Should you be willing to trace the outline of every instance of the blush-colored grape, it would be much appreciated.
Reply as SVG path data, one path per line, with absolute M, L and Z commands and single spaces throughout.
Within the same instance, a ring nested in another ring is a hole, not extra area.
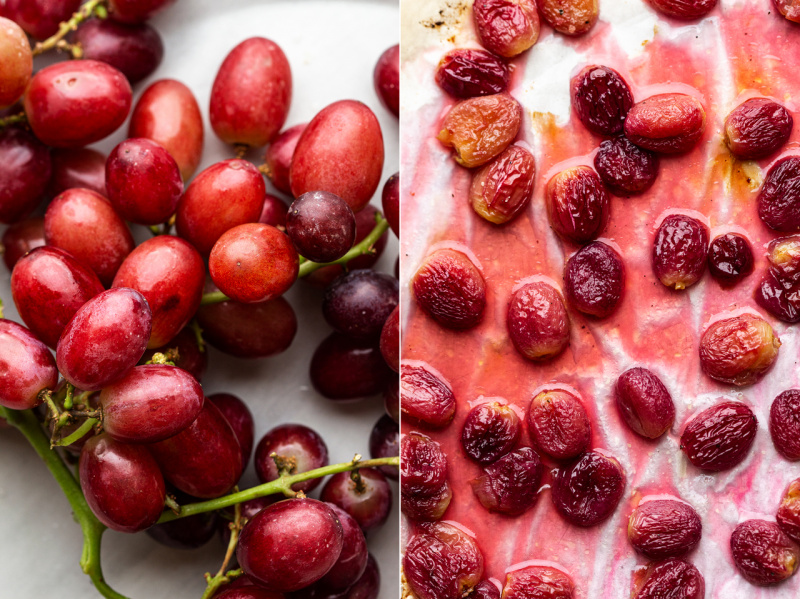
M 373 81 L 375 90 L 382 104 L 395 116 L 399 116 L 400 90 L 399 73 L 400 51 L 399 44 L 395 44 L 383 52 L 376 63 L 373 73 Z
M 770 586 L 780 583 L 794 574 L 800 560 L 800 553 L 796 545 L 787 537 L 776 523 L 763 520 L 752 519 L 739 523 L 731 534 L 730 545 L 734 562 L 742 576 L 749 582 L 758 586 Z
M 527 414 L 528 429 L 532 440 L 543 453 L 554 459 L 564 460 L 576 457 L 585 451 L 590 444 L 592 427 L 585 408 L 580 399 L 571 393 L 556 389 L 557 390 L 542 391 L 533 398 Z
M 573 599 L 575 590 L 574 583 L 569 575 L 557 568 L 543 565 L 531 565 L 514 569 L 507 573 L 502 595 L 503 599 L 528 599 L 532 598 L 553 599 Z
M 52 164 L 48 148 L 29 133 L 16 127 L 7 127 L 0 132 L 0 223 L 12 224 L 19 221 L 33 211 L 41 201 L 52 170 Z
M 476 0 L 473 6 L 473 17 L 479 40 L 483 47 L 494 53 L 507 58 L 513 57 L 527 50 L 537 42 L 540 29 L 540 21 L 535 0 Z
M 598 0 L 539 0 L 539 10 L 545 22 L 558 32 L 569 36 L 579 36 L 588 32 L 596 24 L 599 14 Z
M 765 177 L 757 199 L 758 213 L 762 221 L 771 228 L 778 231 L 790 232 L 800 230 L 800 156 L 791 155 L 780 159 L 771 166 Z
M 648 190 L 654 183 L 658 175 L 660 162 L 657 154 L 636 146 L 624 136 L 619 136 L 612 139 L 603 141 L 594 159 L 594 166 L 602 181 L 612 193 L 624 197 L 641 194 Z
M 618 378 L 615 389 L 616 403 L 622 417 L 626 424 L 636 433 L 646 438 L 655 439 L 661 436 L 672 426 L 675 416 L 675 406 L 672 398 L 666 387 L 657 375 L 648 369 L 637 367 L 623 372 Z
M 606 318 L 614 312 L 622 299 L 625 287 L 625 267 L 621 257 L 612 247 L 602 242 L 597 241 L 586 245 L 568 259 L 564 277 L 565 296 L 570 305 L 582 313 L 601 318 Z
M 722 284 L 726 286 L 735 285 L 753 272 L 754 264 L 754 259 L 751 246 L 746 237 L 736 233 L 729 233 L 716 237 L 711 243 L 708 250 L 708 265 L 710 273 Z
M 633 547 L 648 558 L 659 559 L 670 557 L 678 557 L 689 552 L 699 543 L 702 533 L 702 525 L 699 515 L 690 505 L 681 501 L 669 499 L 654 499 L 640 503 L 630 516 L 628 523 L 628 539 Z
M 483 469 L 482 475 L 470 482 L 474 493 L 482 505 L 491 512 L 496 512 L 510 516 L 518 516 L 534 506 L 538 498 L 538 493 L 544 468 L 538 455 L 531 448 L 521 448 L 505 455 Z
M 308 123 L 302 123 L 291 127 L 281 132 L 268 146 L 265 155 L 265 163 L 268 168 L 267 176 L 277 189 L 287 194 L 291 194 L 291 187 L 289 178 L 292 158 L 299 139 Z
M 652 96 L 634 105 L 629 112 L 625 121 L 625 135 L 631 142 L 650 151 L 667 154 L 685 153 L 694 148 L 700 140 L 705 130 L 706 114 L 702 104 L 693 96 L 677 93 L 666 93 Z
M 651 5 L 659 12 L 667 16 L 679 19 L 688 20 L 698 19 L 705 16 L 716 7 L 718 0 L 648 0 Z
M 33 66 L 33 59 L 29 42 L 22 28 L 11 19 L 0 16 L 0 55 L 1 59 L 0 64 L 0 107 L 10 106 L 16 102 L 23 94 L 27 85 L 31 78 Z
M 506 91 L 509 83 L 510 73 L 508 65 L 501 59 L 486 50 L 457 48 L 446 53 L 439 62 L 435 76 L 435 81 L 444 91 L 457 98 L 465 98 L 495 94 Z
M 705 271 L 709 242 L 709 233 L 706 225 L 694 218 L 681 214 L 673 214 L 665 217 L 658 229 L 653 243 L 652 258 L 653 270 L 663 285 L 678 290 L 684 289 L 697 282 Z
M 588 243 L 602 234 L 609 219 L 610 203 L 608 195 L 599 176 L 589 166 L 582 165 L 568 168 L 556 174 L 548 181 L 545 193 L 545 200 L 549 221 L 555 232 L 565 239 L 578 244 Z
M 515 348 L 527 359 L 537 361 L 551 359 L 563 352 L 569 343 L 570 320 L 561 294 L 552 286 L 544 282 L 534 282 L 525 285 L 516 291 L 509 302 L 507 314 L 507 328 Z
M 321 436 L 314 430 L 302 424 L 283 424 L 269 430 L 261 439 L 257 445 L 254 460 L 255 471 L 260 482 L 264 483 L 276 480 L 281 474 L 277 462 L 281 463 L 281 470 L 285 470 L 288 475 L 297 474 L 325 466 L 329 463 L 328 448 Z M 292 489 L 297 492 L 302 491 L 306 493 L 316 488 L 321 482 L 320 478 L 293 484 Z
M 800 390 L 790 389 L 779 394 L 773 402 L 770 410 L 769 429 L 775 447 L 780 454 L 790 460 L 800 460 Z
M 435 428 L 442 428 L 448 425 L 453 419 L 456 408 L 456 399 L 450 386 L 423 364 L 403 361 L 401 365 L 400 387 L 403 400 L 401 405 L 402 417 L 407 418 L 413 423 L 426 425 Z
M 737 402 L 721 402 L 697 414 L 685 427 L 680 440 L 680 447 L 692 464 L 703 470 L 715 472 L 729 469 L 735 467 L 745 459 L 755 439 L 758 424 L 755 414 L 744 404 Z
M 463 425 L 461 435 L 461 445 L 466 455 L 481 465 L 491 464 L 513 449 L 519 439 L 521 431 L 520 419 L 511 407 L 494 402 L 477 405 L 468 413 Z
M 587 451 L 575 462 L 558 470 L 555 476 L 552 489 L 552 497 L 555 508 L 568 522 L 581 527 L 593 526 L 607 519 L 615 510 L 625 490 L 625 476 L 621 466 L 615 458 L 592 451 Z
M 481 217 L 495 224 L 503 224 L 512 220 L 527 207 L 532 196 L 535 176 L 535 162 L 531 152 L 520 146 L 514 145 L 509 147 L 496 158 L 475 173 L 470 188 L 469 197 L 472 207 Z
M 752 160 L 764 158 L 775 152 L 785 144 L 789 137 L 793 126 L 793 119 L 790 113 L 781 105 L 767 98 L 752 98 L 737 106 L 726 118 L 724 125 L 724 131 L 725 141 L 734 156 L 743 160 Z
M 38 395 L 43 389 L 54 390 L 58 382 L 58 371 L 52 355 L 45 345 L 23 326 L 6 319 L 0 319 L 0 406 L 16 410 L 29 409 L 37 406 L 44 400 Z
M 679 559 L 671 558 L 663 561 L 651 562 L 645 570 L 635 573 L 631 599 L 663 599 L 667 597 L 679 597 L 683 599 L 705 599 L 705 582 L 703 577 L 694 565 Z

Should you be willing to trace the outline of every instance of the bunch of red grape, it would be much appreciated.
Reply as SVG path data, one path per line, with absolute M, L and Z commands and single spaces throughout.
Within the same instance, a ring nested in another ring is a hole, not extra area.
M 384 139 L 376 115 L 364 103 L 345 99 L 324 107 L 310 122 L 284 129 L 292 97 L 292 74 L 287 57 L 275 42 L 261 37 L 246 39 L 232 50 L 221 65 L 211 90 L 210 121 L 215 134 L 231 147 L 232 158 L 212 165 L 192 178 L 202 159 L 204 138 L 202 114 L 192 91 L 177 80 L 163 79 L 150 84 L 134 106 L 131 85 L 153 73 L 165 50 L 158 32 L 145 22 L 170 0 L 97 0 L 64 2 L 8 0 L 0 8 L 0 92 L 0 116 L 0 222 L 9 225 L 1 239 L 14 303 L 25 326 L 0 317 L 0 415 L 29 435 L 23 410 L 33 410 L 53 445 L 79 457 L 79 483 L 88 506 L 101 524 L 124 533 L 144 530 L 168 546 L 202 546 L 220 529 L 229 534 L 243 573 L 219 597 L 246 599 L 275 598 L 291 592 L 303 597 L 378 597 L 378 564 L 368 555 L 365 533 L 387 522 L 393 494 L 386 477 L 397 479 L 395 466 L 358 469 L 359 457 L 325 483 L 319 501 L 305 496 L 322 480 L 317 477 L 290 486 L 282 479 L 329 465 L 327 447 L 318 432 L 297 423 L 272 428 L 257 445 L 254 461 L 258 479 L 288 497 L 233 498 L 225 511 L 203 509 L 188 517 L 181 507 L 234 492 L 255 444 L 253 417 L 244 401 L 230 394 L 205 395 L 200 384 L 208 362 L 205 342 L 236 357 L 261 358 L 284 352 L 293 341 L 299 320 L 284 294 L 301 276 L 325 290 L 321 311 L 335 331 L 318 348 L 310 362 L 310 379 L 320 394 L 335 401 L 384 394 L 388 414 L 376 423 L 369 441 L 373 458 L 393 457 L 398 453 L 399 300 L 397 278 L 371 270 L 386 244 L 386 228 L 399 232 L 398 175 L 391 176 L 382 189 L 384 215 L 368 203 L 379 188 L 384 164 Z M 387 109 L 398 115 L 398 49 L 395 45 L 376 61 L 374 88 Z M 124 123 L 130 114 L 128 137 L 106 156 L 85 146 L 107 137 Z M 55 48 L 82 59 L 56 62 L 33 73 L 33 55 Z M 153 237 L 137 245 L 131 224 L 149 228 Z M 256 166 L 243 157 L 266 145 L 264 164 Z M 278 191 L 294 197 L 291 206 L 268 192 L 264 174 Z M 42 217 L 34 217 L 44 197 L 51 198 Z

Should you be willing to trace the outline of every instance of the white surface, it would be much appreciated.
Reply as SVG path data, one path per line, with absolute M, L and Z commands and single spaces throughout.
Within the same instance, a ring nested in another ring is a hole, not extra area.
M 165 39 L 165 60 L 151 77 L 134 88 L 134 100 L 154 79 L 175 78 L 187 84 L 195 93 L 206 121 L 206 144 L 201 168 L 233 155 L 213 134 L 208 123 L 208 100 L 215 73 L 229 50 L 247 37 L 262 36 L 276 41 L 286 53 L 292 68 L 294 92 L 287 126 L 309 120 L 324 106 L 339 99 L 352 98 L 366 102 L 378 116 L 383 130 L 386 158 L 382 181 L 373 202 L 380 206 L 380 192 L 384 180 L 398 170 L 398 120 L 381 106 L 372 85 L 372 68 L 383 50 L 399 41 L 398 4 L 391 0 L 295 0 L 277 1 L 255 0 L 180 0 L 151 22 Z M 80 528 L 72 520 L 68 504 L 53 478 L 20 434 L 4 429 L 0 434 L 0 565 L 0 597 L 17 599 L 84 598 L 99 596 L 78 565 L 82 541 Z M 289 351 L 271 359 L 243 361 L 210 349 L 210 366 L 203 385 L 207 394 L 226 391 L 242 397 L 249 404 L 256 421 L 256 443 L 268 429 L 286 421 L 303 422 L 319 431 L 328 444 L 332 463 L 350 460 L 355 452 L 368 456 L 368 436 L 373 425 L 384 412 L 381 397 L 350 404 L 335 404 L 319 396 L 310 386 L 308 366 L 314 347 L 331 331 L 321 316 L 321 291 L 300 282 L 286 295 L 298 314 L 299 331 Z M 218 570 L 225 550 L 216 539 L 200 550 L 182 551 L 165 548 L 143 534 L 129 535 L 109 531 L 104 535 L 103 566 L 106 579 L 114 589 L 132 599 L 199 598 L 205 587 L 203 573 Z M 380 562 L 382 580 L 380 598 L 387 599 L 397 596 L 398 581 L 397 484 L 392 482 L 396 502 L 388 525 L 368 538 L 369 549 Z M 9 289 L 9 273 L 0 265 L 0 297 L 4 301 L 6 317 L 19 322 Z M 398 248 L 393 234 L 378 268 L 393 274 Z M 126 136 L 127 123 L 113 136 L 96 146 L 107 152 Z M 257 483 L 250 464 L 243 478 L 244 487 Z M 259 164 L 261 151 L 248 157 Z

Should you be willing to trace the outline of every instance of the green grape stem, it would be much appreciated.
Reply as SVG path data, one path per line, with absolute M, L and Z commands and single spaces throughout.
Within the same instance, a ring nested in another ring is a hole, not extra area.
M 36 43 L 32 50 L 32 54 L 35 56 L 59 47 L 62 49 L 69 49 L 63 44 L 59 45 L 69 33 L 76 30 L 81 23 L 94 16 L 101 16 L 107 14 L 105 7 L 106 0 L 89 0 L 82 5 L 78 11 L 74 13 L 70 19 L 59 24 L 59 28 L 57 32 L 46 40 Z

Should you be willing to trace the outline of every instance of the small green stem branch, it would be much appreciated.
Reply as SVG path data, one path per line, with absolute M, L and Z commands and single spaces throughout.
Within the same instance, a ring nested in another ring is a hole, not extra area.
M 106 0 L 89 0 L 76 11 L 69 20 L 60 23 L 58 31 L 52 36 L 42 42 L 39 42 L 33 47 L 32 52 L 34 56 L 38 55 L 58 47 L 60 42 L 72 31 L 75 31 L 80 24 L 90 18 L 96 15 L 101 17 L 107 15 L 105 4 Z
M 0 129 L 13 125 L 27 122 L 27 118 L 26 113 L 22 112 L 14 115 L 10 115 L 2 118 L 0 118 Z
M 189 516 L 212 511 L 228 507 L 256 498 L 274 494 L 290 492 L 293 484 L 322 477 L 336 473 L 350 471 L 360 468 L 367 468 L 388 465 L 399 466 L 399 457 L 391 457 L 357 461 L 352 461 L 328 466 L 289 476 L 285 476 L 270 482 L 222 497 L 206 501 L 181 506 L 180 513 L 176 514 L 170 511 L 166 511 L 157 522 L 162 523 Z
M 229 301 L 230 298 L 220 291 L 216 291 L 214 292 L 210 292 L 203 295 L 201 301 L 201 306 L 204 305 L 214 304 Z
M 211 599 L 221 585 L 226 584 L 243 573 L 241 569 L 234 571 L 226 571 L 237 547 L 240 532 L 244 524 L 241 511 L 241 504 L 236 504 L 234 511 L 234 521 L 228 524 L 231 534 L 226 552 L 221 566 L 216 575 L 212 577 L 209 572 L 204 575 L 207 582 L 207 587 L 201 599 Z
M 72 433 L 66 437 L 53 441 L 53 445 L 58 446 L 68 446 L 79 440 L 91 430 L 100 420 L 93 418 L 89 418 L 83 422 L 81 426 Z

